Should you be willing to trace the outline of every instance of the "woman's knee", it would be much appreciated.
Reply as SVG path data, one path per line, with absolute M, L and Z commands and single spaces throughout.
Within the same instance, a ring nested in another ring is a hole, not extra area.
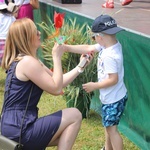
M 63 113 L 64 117 L 69 117 L 67 118 L 71 121 L 72 120 L 74 122 L 78 122 L 76 121 L 81 122 L 82 120 L 82 115 L 80 111 L 76 108 L 68 108 L 64 110 L 63 109 Z
M 73 114 L 74 114 L 76 119 L 80 121 L 82 121 L 82 115 L 80 111 L 76 108 L 72 108 Z

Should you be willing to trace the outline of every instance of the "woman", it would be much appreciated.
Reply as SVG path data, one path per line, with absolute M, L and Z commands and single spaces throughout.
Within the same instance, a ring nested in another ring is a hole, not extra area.
M 34 20 L 33 13 L 33 9 L 31 5 L 30 4 L 30 0 L 13 0 L 15 1 L 15 5 L 19 7 L 17 19 L 24 18 L 26 17 L 32 19 L 30 20 Z
M 38 110 L 37 105 L 41 96 L 42 92 L 45 91 L 53 95 L 61 95 L 63 87 L 67 86 L 71 82 L 80 74 L 82 68 L 78 67 L 78 66 L 69 72 L 63 75 L 62 70 L 61 57 L 65 51 L 62 45 L 55 44 L 52 51 L 53 63 L 53 73 L 45 66 L 38 59 L 36 55 L 37 50 L 41 43 L 40 40 L 40 33 L 37 29 L 34 22 L 27 18 L 22 19 L 18 19 L 11 25 L 6 42 L 6 46 L 4 56 L 2 63 L 2 67 L 7 70 L 7 75 L 5 87 L 5 93 L 9 89 L 8 97 L 5 94 L 5 100 L 3 110 L 1 126 L 2 128 L 2 135 L 3 135 L 18 142 L 20 135 L 21 122 L 23 117 L 25 108 L 28 100 L 29 94 L 31 91 L 31 96 L 28 108 L 23 125 L 22 136 L 22 140 L 21 142 L 24 146 L 24 150 L 42 150 L 50 146 L 58 146 L 58 150 L 70 150 L 72 148 L 80 128 L 82 119 L 81 113 L 75 108 L 67 108 L 54 113 L 44 117 L 38 118 Z M 13 75 L 10 83 L 10 87 L 8 87 L 8 81 L 11 73 Z M 12 68 L 15 64 L 17 62 L 16 68 L 14 73 L 12 72 Z M 92 58 L 92 55 L 89 56 Z
M 8 7 L 4 2 L 0 2 L 0 64 L 1 66 L 1 62 L 3 57 L 5 42 L 7 34 L 8 31 L 11 24 L 16 20 L 14 16 L 13 17 L 13 13 L 8 11 L 7 8 Z

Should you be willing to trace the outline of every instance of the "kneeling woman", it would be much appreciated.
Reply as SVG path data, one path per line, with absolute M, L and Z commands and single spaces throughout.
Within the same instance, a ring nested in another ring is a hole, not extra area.
M 21 142 L 24 146 L 24 150 L 42 150 L 48 147 L 53 146 L 57 146 L 59 150 L 71 150 L 75 141 L 81 125 L 82 117 L 81 113 L 75 108 L 67 108 L 46 116 L 38 118 L 38 110 L 37 106 L 41 96 L 44 91 L 52 95 L 59 95 L 62 93 L 62 89 L 74 80 L 80 73 L 79 69 L 82 69 L 77 66 L 74 69 L 67 73 L 63 74 L 62 69 L 61 58 L 65 50 L 63 46 L 56 43 L 52 49 L 53 67 L 53 73 L 44 64 L 40 62 L 37 56 L 37 49 L 41 44 L 40 37 L 40 33 L 31 19 L 25 18 L 16 20 L 10 27 L 7 38 L 4 56 L 2 62 L 2 67 L 7 70 L 7 74 L 5 86 L 5 100 L 3 109 L 1 126 L 2 130 L 1 131 L 3 135 L 18 142 L 20 137 L 20 132 L 21 126 L 22 128 L 21 137 Z M 26 105 L 29 100 L 29 103 L 26 114 L 25 113 Z M 25 116 L 22 127 L 22 120 L 25 114 Z M 94 57 L 90 54 L 90 60 Z

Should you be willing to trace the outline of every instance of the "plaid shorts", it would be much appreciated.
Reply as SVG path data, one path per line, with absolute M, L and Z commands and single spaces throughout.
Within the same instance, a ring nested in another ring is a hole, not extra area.
M 0 64 L 1 66 L 1 62 L 3 57 L 4 52 L 5 40 L 4 39 L 0 39 Z
M 125 108 L 126 102 L 128 98 L 127 95 L 120 100 L 114 103 L 110 104 L 102 104 L 102 111 L 101 109 L 102 113 L 101 113 L 102 115 L 102 123 L 104 127 L 115 126 L 113 125 L 118 125 L 123 112 Z

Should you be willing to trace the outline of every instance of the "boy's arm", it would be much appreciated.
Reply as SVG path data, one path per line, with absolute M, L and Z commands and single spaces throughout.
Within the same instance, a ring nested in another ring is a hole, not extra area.
M 95 45 L 70 45 L 64 44 L 64 47 L 67 52 L 69 52 L 81 54 L 85 54 L 93 52 L 97 52 Z
M 118 80 L 118 74 L 116 73 L 112 73 L 114 74 L 109 74 L 109 77 L 106 79 L 100 82 L 89 82 L 87 83 L 82 85 L 84 90 L 88 93 L 92 92 L 93 91 L 98 89 L 107 88 L 112 86 L 116 84 L 117 84 Z

